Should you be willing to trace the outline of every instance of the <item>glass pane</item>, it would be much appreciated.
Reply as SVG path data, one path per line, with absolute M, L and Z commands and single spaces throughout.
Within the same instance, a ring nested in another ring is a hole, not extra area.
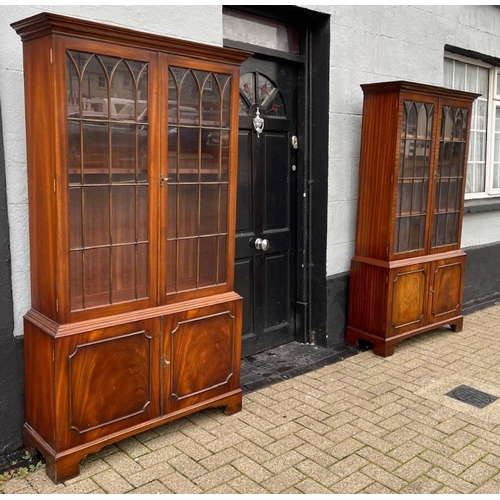
M 500 188 L 500 107 L 497 106 L 495 109 L 495 120 L 494 143 L 493 166 L 493 188 Z
M 204 237 L 199 240 L 200 261 L 199 276 L 199 281 L 198 286 L 202 287 L 205 286 L 209 286 L 217 284 L 217 252 L 218 248 L 217 243 L 218 237 Z
M 299 32 L 295 27 L 284 23 L 253 15 L 251 15 L 229 9 L 224 9 L 223 22 L 223 28 L 224 38 L 248 43 L 262 47 L 298 54 L 299 52 Z
M 200 90 L 198 82 L 194 75 L 191 71 L 187 71 L 180 83 L 179 91 L 180 97 L 180 106 L 176 111 L 179 117 L 179 123 L 192 125 L 199 124 L 200 120 L 199 112 L 200 110 Z M 169 115 L 170 113 L 170 106 L 169 108 Z
M 70 219 L 69 223 L 70 237 L 70 249 L 78 249 L 83 247 L 82 239 L 82 191 L 81 187 L 73 187 L 69 189 Z
M 136 257 L 135 250 L 135 246 L 127 245 L 125 246 L 118 246 L 113 248 L 111 257 L 113 282 L 112 283 L 112 303 L 135 300 Z
M 70 272 L 71 278 L 70 282 L 71 304 L 71 310 L 80 310 L 84 308 L 83 297 L 83 251 L 72 251 L 70 254 Z
M 177 260 L 177 285 L 176 290 L 179 291 L 194 289 L 197 285 L 198 244 L 198 238 L 177 240 L 177 249 L 178 253 Z
M 219 254 L 218 269 L 218 283 L 221 284 L 227 282 L 227 246 L 228 240 L 227 236 L 219 236 L 218 241 L 218 250 Z
M 167 294 L 176 292 L 177 288 L 176 284 L 177 254 L 177 240 L 167 241 Z
M 201 206 L 203 208 L 200 213 L 200 228 L 199 235 L 206 235 L 217 234 L 219 231 L 219 187 L 216 183 L 215 185 L 210 184 L 208 185 L 201 185 Z
M 92 186 L 90 187 L 84 187 L 83 194 L 83 226 L 84 246 L 88 247 L 105 245 L 109 245 L 110 241 L 110 192 L 108 186 Z
M 112 186 L 112 217 L 113 221 L 112 226 L 113 243 L 118 244 L 136 242 L 136 188 L 133 186 Z
M 84 264 L 84 308 L 99 306 L 110 303 L 110 247 L 100 248 L 89 249 L 85 251 Z
M 178 210 L 177 233 L 179 238 L 197 236 L 198 232 L 199 204 L 199 188 L 198 183 L 194 185 L 178 185 Z

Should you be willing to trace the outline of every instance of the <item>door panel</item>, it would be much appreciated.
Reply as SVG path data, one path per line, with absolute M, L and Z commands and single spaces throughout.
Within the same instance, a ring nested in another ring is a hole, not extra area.
M 418 264 L 413 266 L 407 266 L 394 271 L 392 278 L 392 310 L 391 327 L 390 331 L 394 334 L 398 334 L 420 326 L 424 326 L 425 319 L 427 283 L 427 269 L 425 265 Z
M 289 63 L 252 58 L 242 66 L 240 86 L 240 113 L 237 224 L 236 233 L 235 289 L 243 298 L 243 332 L 242 355 L 247 356 L 292 341 L 295 335 L 296 267 L 296 180 L 292 170 L 297 154 L 291 146 L 291 136 L 296 134 L 296 92 L 297 76 L 295 68 Z M 258 111 L 265 124 L 260 134 L 255 130 L 253 121 Z M 268 241 L 268 246 L 255 247 L 258 239 Z
M 461 309 L 465 263 L 465 257 L 460 257 L 455 259 L 445 259 L 435 262 L 432 272 L 432 280 L 431 297 L 432 302 L 430 314 L 430 322 L 440 321 L 457 316 L 461 314 Z

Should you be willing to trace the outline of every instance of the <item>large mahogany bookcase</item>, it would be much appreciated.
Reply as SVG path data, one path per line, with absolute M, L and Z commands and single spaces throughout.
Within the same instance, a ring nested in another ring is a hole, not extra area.
M 460 247 L 471 109 L 477 94 L 403 81 L 361 85 L 364 94 L 355 249 L 351 265 L 346 342 L 357 346 L 362 340 L 372 346 L 374 353 L 385 357 L 394 354 L 394 345 L 408 337 L 449 324 L 453 331 L 460 331 L 463 325 L 462 302 L 466 255 Z
M 23 41 L 27 146 L 32 305 L 24 322 L 26 415 L 24 443 L 45 455 L 48 476 L 57 483 L 78 475 L 80 459 L 111 443 L 208 407 L 223 406 L 229 415 L 240 410 L 241 299 L 233 290 L 239 67 L 249 54 L 241 51 L 209 46 L 43 12 L 12 25 Z

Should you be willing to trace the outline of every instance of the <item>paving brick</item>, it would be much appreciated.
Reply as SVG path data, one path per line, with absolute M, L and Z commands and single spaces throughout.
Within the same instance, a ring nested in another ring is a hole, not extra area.
M 169 460 L 169 464 L 177 471 L 188 478 L 188 479 L 192 480 L 205 474 L 207 471 L 204 467 L 189 457 L 185 455 L 181 454 Z
M 459 430 L 464 428 L 467 424 L 461 420 L 453 417 L 439 423 L 435 428 L 439 431 L 443 432 L 449 435 Z
M 419 434 L 415 431 L 406 427 L 402 427 L 395 430 L 384 435 L 384 440 L 394 445 L 400 445 L 404 443 L 413 439 L 413 438 Z
M 387 453 L 395 447 L 395 445 L 385 440 L 367 432 L 362 432 L 358 434 L 357 433 L 356 438 L 359 442 L 372 447 L 383 453 Z
M 438 467 L 434 467 L 426 474 L 430 477 L 440 482 L 446 486 L 448 486 L 462 493 L 471 493 L 475 489 L 475 485 L 465 480 L 461 479 L 450 473 Z
M 375 481 L 396 492 L 400 491 L 404 487 L 406 486 L 406 482 L 395 475 L 389 472 L 374 464 L 371 463 L 361 469 L 362 473 L 371 478 Z
M 214 470 L 232 462 L 243 456 L 242 452 L 234 448 L 226 448 L 220 452 L 212 454 L 199 462 L 203 467 L 209 471 Z
M 187 478 L 183 475 L 177 472 L 162 477 L 161 481 L 168 489 L 174 493 L 179 494 L 192 494 L 203 493 L 202 489 Z
M 398 492 L 401 494 L 430 494 L 435 493 L 443 487 L 442 483 L 426 476 L 422 476 L 417 479 L 403 488 Z
M 375 424 L 366 420 L 362 418 L 358 417 L 350 423 L 351 427 L 355 427 L 355 431 L 348 435 L 356 435 L 359 431 L 367 432 L 371 434 L 380 438 L 389 434 L 389 431 L 378 424 L 379 423 Z M 343 428 L 338 431 L 342 432 Z
M 295 422 L 306 428 L 310 429 L 317 433 L 321 434 L 325 434 L 331 430 L 331 429 L 326 423 L 319 421 L 314 418 L 307 415 L 303 415 L 300 417 L 295 419 Z
M 329 467 L 339 460 L 330 454 L 325 452 L 310 444 L 305 444 L 295 449 L 295 451 L 301 455 L 310 459 L 322 467 Z
M 233 489 L 239 493 L 246 494 L 265 494 L 269 492 L 264 488 L 257 482 L 252 481 L 252 480 L 245 476 L 239 476 L 232 480 L 228 483 Z
M 172 493 L 165 485 L 158 481 L 153 481 L 137 488 L 132 492 L 135 494 L 168 494 Z
M 293 422 L 287 422 L 282 425 L 269 430 L 267 433 L 275 439 L 278 440 L 291 435 L 297 435 L 304 428 L 295 421 Z
M 330 490 L 338 494 L 354 494 L 358 493 L 362 491 L 369 486 L 374 483 L 373 479 L 367 476 L 360 472 L 354 472 L 338 482 L 334 484 L 330 487 Z
M 275 456 L 283 454 L 289 451 L 297 448 L 303 445 L 305 441 L 294 435 L 290 435 L 292 436 L 287 436 L 270 444 L 265 449 Z
M 410 440 L 410 441 L 404 443 L 399 446 L 397 446 L 386 454 L 389 456 L 397 460 L 402 463 L 404 463 L 413 458 L 424 452 L 426 448 Z M 390 440 L 387 441 L 391 442 Z
M 415 457 L 401 466 L 394 470 L 393 473 L 407 482 L 411 482 L 423 475 L 434 466 L 418 457 Z
M 305 460 L 295 465 L 295 468 L 307 476 L 323 486 L 328 487 L 342 478 L 334 474 L 326 468 L 319 465 L 315 462 L 311 460 Z M 302 489 L 299 486 L 298 489 Z
M 290 468 L 285 471 L 279 474 L 273 476 L 267 480 L 262 483 L 262 486 L 271 493 L 278 494 L 276 493 L 281 493 L 295 486 L 306 477 L 299 471 L 294 468 Z M 301 492 L 298 489 L 297 492 Z
M 231 463 L 234 468 L 239 471 L 253 481 L 259 483 L 273 476 L 272 472 L 262 466 L 254 461 L 247 457 L 243 457 L 236 460 Z
M 291 450 L 272 459 L 263 464 L 264 467 L 269 470 L 275 474 L 279 474 L 288 469 L 305 460 L 304 456 L 294 450 Z
M 366 494 L 375 494 L 379 495 L 386 494 L 392 494 L 396 493 L 394 491 L 379 483 L 374 482 L 364 489 L 361 493 Z
M 147 468 L 153 466 L 158 463 L 165 462 L 176 456 L 181 455 L 181 451 L 177 449 L 172 446 L 165 446 L 167 447 L 157 449 L 157 450 L 137 458 L 137 463 L 141 465 L 143 468 Z
M 487 482 L 480 487 L 478 488 L 473 492 L 476 494 L 494 494 L 498 495 L 500 492 L 500 478 L 496 479 L 494 479 Z
M 194 479 L 193 482 L 199 486 L 203 491 L 207 491 L 219 486 L 240 475 L 239 471 L 230 465 L 225 465 L 219 469 L 210 472 Z
M 165 475 L 173 473 L 174 469 L 170 465 L 165 462 L 161 463 L 157 463 L 152 466 L 130 475 L 124 476 L 133 486 L 137 488 L 155 480 L 163 478 Z M 119 468 L 115 470 L 118 470 L 123 477 L 122 471 Z
M 478 438 L 474 435 L 464 430 L 460 430 L 448 436 L 442 440 L 443 444 L 451 447 L 456 450 L 460 450 L 471 443 Z
M 122 477 L 114 470 L 108 470 L 95 475 L 92 478 L 98 486 L 108 494 L 122 494 L 131 491 L 134 487 Z
M 133 458 L 139 457 L 150 452 L 150 449 L 134 437 L 132 437 L 121 441 L 115 444 L 118 448 L 128 455 Z
M 451 456 L 455 451 L 454 449 L 450 447 L 445 445 L 438 440 L 429 437 L 425 435 L 419 434 L 411 440 L 427 449 L 428 449 L 433 451 L 442 456 L 447 457 Z
M 436 452 L 432 450 L 426 450 L 420 454 L 420 458 L 437 467 L 441 467 L 447 471 L 452 474 L 458 475 L 462 473 L 466 468 L 466 466 L 457 462 L 450 458 L 445 457 Z
M 127 476 L 143 470 L 143 467 L 135 460 L 124 453 L 119 451 L 106 457 L 104 461 L 109 464 L 112 469 L 120 471 L 121 476 Z
M 473 465 L 460 475 L 461 478 L 465 480 L 478 486 L 483 484 L 497 474 L 498 474 L 498 469 L 492 466 L 485 463 L 480 462 Z
M 348 438 L 332 447 L 328 452 L 330 454 L 339 460 L 340 460 L 354 453 L 360 449 L 363 448 L 364 444 L 357 440 L 352 438 Z
M 356 452 L 357 455 L 378 466 L 388 471 L 392 471 L 401 465 L 397 460 L 395 460 L 387 455 L 380 452 L 369 446 L 366 446 Z
M 470 466 L 478 461 L 488 454 L 486 451 L 477 448 L 473 445 L 469 445 L 450 456 L 450 460 L 451 459 L 465 466 Z
M 344 478 L 356 472 L 369 463 L 367 460 L 357 454 L 353 454 L 337 462 L 328 469 L 335 474 L 342 478 Z
M 295 486 L 296 489 L 305 494 L 329 494 L 331 493 L 329 489 L 311 479 L 312 478 L 308 478 L 303 481 L 299 483 Z

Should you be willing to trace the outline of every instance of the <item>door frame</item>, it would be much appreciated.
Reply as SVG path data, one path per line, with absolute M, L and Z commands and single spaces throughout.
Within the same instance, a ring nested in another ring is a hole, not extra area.
M 290 23 L 300 30 L 300 54 L 293 54 L 227 39 L 223 39 L 224 46 L 249 51 L 261 57 L 280 58 L 297 64 L 298 72 L 297 121 L 299 147 L 297 161 L 297 229 L 297 258 L 296 272 L 297 294 L 295 326 L 295 341 L 303 343 L 313 343 L 325 347 L 329 346 L 327 328 L 327 273 L 326 267 L 327 247 L 329 106 L 324 105 L 329 102 L 330 16 L 294 6 L 245 7 L 229 6 L 230 9 L 276 21 Z

